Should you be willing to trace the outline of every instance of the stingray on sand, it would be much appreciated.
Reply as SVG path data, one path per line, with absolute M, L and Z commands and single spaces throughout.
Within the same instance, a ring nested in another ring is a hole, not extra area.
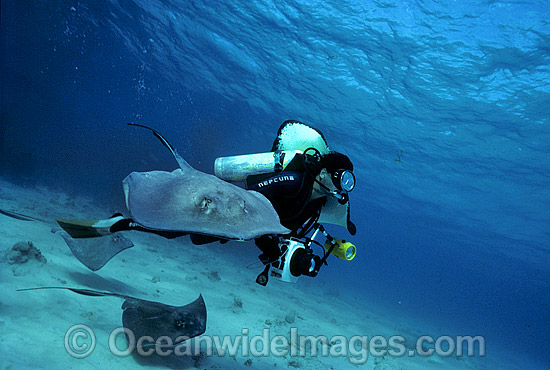
M 65 289 L 82 295 L 98 297 L 112 296 L 124 299 L 122 319 L 123 327 L 131 331 L 134 339 L 149 337 L 147 341 L 138 341 L 143 347 L 154 346 L 160 337 L 169 338 L 171 344 L 176 345 L 204 333 L 206 329 L 207 312 L 204 301 L 201 295 L 193 302 L 183 306 L 172 306 L 153 301 L 148 301 L 125 295 L 115 293 L 76 288 L 60 287 L 41 287 L 37 288 L 20 289 L 19 291 L 50 289 Z

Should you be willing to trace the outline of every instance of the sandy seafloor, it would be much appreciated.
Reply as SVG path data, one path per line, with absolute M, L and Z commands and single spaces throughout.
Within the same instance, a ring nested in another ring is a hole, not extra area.
M 115 292 L 173 305 L 185 305 L 203 294 L 208 310 L 207 335 L 240 335 L 243 328 L 249 328 L 249 337 L 262 334 L 263 328 L 271 328 L 270 336 L 281 335 L 290 338 L 290 327 L 296 327 L 300 335 L 324 335 L 330 338 L 338 334 L 350 338 L 355 335 L 402 335 L 413 339 L 429 331 L 437 332 L 438 328 L 428 328 L 429 320 L 418 320 L 386 314 L 382 308 L 360 304 L 328 291 L 303 278 L 295 285 L 272 280 L 265 289 L 253 282 L 261 269 L 248 269 L 240 262 L 247 259 L 252 263 L 256 262 L 257 251 L 252 243 L 231 243 L 194 246 L 186 236 L 172 240 L 136 232 L 127 233 L 136 246 L 122 252 L 96 273 L 90 271 L 75 258 L 61 237 L 55 232 L 54 218 L 103 218 L 116 211 L 94 203 L 90 200 L 41 188 L 22 188 L 0 179 L 0 208 L 32 216 L 48 222 L 16 220 L 0 214 L 0 281 L 2 296 L 0 302 L 0 369 L 132 369 L 136 368 L 159 369 L 171 368 L 194 369 L 259 369 L 282 368 L 317 369 L 450 369 L 523 368 L 511 353 L 505 358 L 496 348 L 488 348 L 486 357 L 412 357 L 370 356 L 364 365 L 353 365 L 346 357 L 278 356 L 256 357 L 239 354 L 234 357 L 207 356 L 191 357 L 176 356 L 161 358 L 118 357 L 109 352 L 108 341 L 109 333 L 121 325 L 121 299 L 114 297 L 90 297 L 78 295 L 66 290 L 16 291 L 21 288 L 45 286 L 60 286 L 84 288 Z M 91 355 L 82 359 L 72 358 L 64 348 L 64 337 L 67 330 L 74 324 L 84 324 L 93 329 L 97 339 L 97 346 Z M 33 261 L 22 264 L 9 264 L 5 257 L 6 251 L 19 241 L 31 241 L 48 261 L 44 264 Z M 295 323 L 289 324 L 284 318 L 296 310 Z

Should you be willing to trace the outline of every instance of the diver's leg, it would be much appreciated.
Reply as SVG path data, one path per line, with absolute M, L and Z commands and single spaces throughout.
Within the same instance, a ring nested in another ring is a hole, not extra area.
M 124 218 L 121 213 L 117 213 L 108 219 L 96 220 L 85 220 L 63 219 L 57 219 L 58 224 L 73 238 L 93 238 L 112 234 L 117 232 L 133 230 L 138 231 L 151 233 L 170 239 L 189 234 L 188 233 L 179 231 L 159 230 L 145 227 L 130 218 Z
M 259 285 L 266 286 L 268 281 L 270 266 L 271 268 L 271 263 L 278 260 L 280 256 L 279 237 L 275 235 L 265 235 L 255 239 L 255 243 L 262 252 L 259 258 L 265 266 L 264 270 L 257 276 L 256 281 Z
M 219 242 L 222 244 L 224 244 L 228 242 L 228 240 L 219 237 L 199 234 L 189 233 L 191 241 L 194 245 L 202 245 L 211 243 L 215 242 Z
M 275 235 L 264 235 L 255 239 L 255 243 L 258 248 L 263 252 L 258 258 L 265 264 L 272 262 L 278 259 L 280 255 L 279 241 L 279 237 Z
M 120 231 L 134 230 L 135 231 L 146 232 L 161 236 L 168 239 L 171 239 L 189 234 L 190 233 L 180 231 L 162 230 L 147 228 L 136 222 L 130 218 L 123 218 L 112 225 L 109 230 L 112 233 Z

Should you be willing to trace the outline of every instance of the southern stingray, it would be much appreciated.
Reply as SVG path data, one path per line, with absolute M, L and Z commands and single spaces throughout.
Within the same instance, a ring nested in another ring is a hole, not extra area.
M 86 289 L 62 287 L 41 287 L 35 288 L 19 289 L 23 291 L 47 289 L 65 289 L 82 295 L 98 297 L 111 296 L 121 298 L 125 300 L 122 305 L 123 312 L 122 317 L 122 321 L 123 327 L 129 329 L 133 334 L 136 341 L 140 338 L 149 337 L 153 340 L 144 341 L 144 347 L 154 346 L 158 338 L 166 336 L 170 338 L 172 344 L 176 345 L 183 342 L 188 339 L 198 336 L 204 333 L 206 329 L 207 313 L 205 304 L 201 294 L 194 302 L 181 306 L 172 306 L 153 301 L 148 301 L 125 295 L 115 293 L 98 291 Z
M 269 200 L 259 192 L 249 191 L 224 181 L 213 175 L 204 173 L 193 168 L 181 157 L 162 135 L 148 127 L 135 124 L 129 124 L 151 130 L 172 153 L 180 168 L 172 172 L 161 171 L 139 172 L 132 172 L 123 181 L 126 203 L 132 218 L 141 225 L 147 228 L 159 230 L 178 231 L 201 234 L 229 239 L 246 240 L 269 234 L 284 234 L 290 231 L 280 224 L 279 217 Z
M 196 233 L 230 239 L 247 240 L 267 234 L 289 233 L 280 223 L 279 218 L 268 199 L 258 192 L 248 191 L 223 181 L 214 176 L 197 171 L 190 166 L 172 172 L 154 171 L 141 173 L 133 172 L 124 179 L 123 183 L 125 191 L 127 206 L 133 220 L 150 229 Z
M 68 233 L 61 234 L 77 259 L 93 271 L 97 270 L 117 254 L 124 250 L 133 246 L 132 242 L 119 234 L 120 231 L 135 230 L 158 234 L 168 238 L 189 234 L 196 245 L 217 240 L 247 240 L 268 234 L 284 234 L 290 231 L 281 225 L 279 217 L 269 200 L 260 193 L 247 190 L 195 169 L 186 162 L 160 133 L 146 126 L 130 123 L 128 124 L 149 129 L 169 149 L 180 168 L 171 172 L 164 171 L 132 172 L 123 181 L 123 186 L 126 204 L 131 217 L 126 219 L 119 213 L 106 220 L 81 220 L 57 219 L 58 224 Z M 96 242 L 86 239 L 100 237 Z

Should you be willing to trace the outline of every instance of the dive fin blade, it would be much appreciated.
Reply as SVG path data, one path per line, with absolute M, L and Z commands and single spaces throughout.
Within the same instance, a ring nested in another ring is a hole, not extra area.
M 123 220 L 123 216 L 117 216 L 104 220 L 87 220 L 65 219 L 56 219 L 56 220 L 60 227 L 64 230 L 73 238 L 93 238 L 112 234 L 111 227 L 116 223 Z

